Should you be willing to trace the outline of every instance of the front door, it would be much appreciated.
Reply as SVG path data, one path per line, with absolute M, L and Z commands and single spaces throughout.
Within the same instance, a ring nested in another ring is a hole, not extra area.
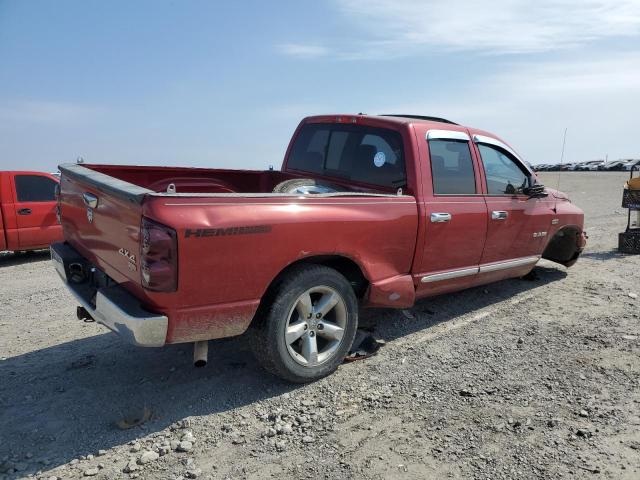
M 26 249 L 38 247 L 45 247 L 52 243 L 61 239 L 61 227 L 57 221 L 55 210 L 56 205 L 55 196 L 55 187 L 58 182 L 48 175 L 34 173 L 14 174 L 15 210 L 18 231 L 19 248 Z
M 486 200 L 489 218 L 486 244 L 480 263 L 487 270 L 502 268 L 520 268 L 526 265 L 533 266 L 539 257 L 545 244 L 552 213 L 548 206 L 548 201 L 543 198 L 530 198 L 523 192 L 529 184 L 531 174 L 514 153 L 499 145 L 497 141 L 493 144 L 483 142 L 494 142 L 493 138 L 475 137 L 486 180 Z
M 425 169 L 422 173 L 425 203 L 423 210 L 426 214 L 425 229 L 421 260 L 416 279 L 418 296 L 432 295 L 462 288 L 472 283 L 477 276 L 484 246 L 487 229 L 487 210 L 478 173 L 478 167 L 473 160 L 469 136 L 463 131 L 431 130 L 426 133 L 426 138 L 418 138 L 421 158 L 429 160 L 421 162 Z

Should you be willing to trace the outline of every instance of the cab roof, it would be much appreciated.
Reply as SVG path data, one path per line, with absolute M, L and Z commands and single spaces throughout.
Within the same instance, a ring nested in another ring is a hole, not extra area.
M 371 118 L 380 120 L 391 123 L 402 124 L 409 124 L 413 123 L 428 124 L 432 123 L 453 125 L 460 126 L 460 125 L 450 120 L 441 117 L 409 114 L 387 114 L 371 115 L 359 113 L 357 114 L 339 114 L 317 115 L 306 117 L 303 121 L 307 123 L 321 122 L 356 123 L 358 118 Z
M 305 117 L 301 123 L 329 123 L 358 124 L 360 119 L 365 121 L 369 119 L 389 124 L 404 125 L 414 125 L 429 129 L 437 129 L 463 131 L 468 132 L 471 136 L 476 135 L 481 135 L 493 138 L 505 144 L 519 156 L 511 146 L 501 138 L 491 132 L 476 128 L 462 125 L 441 117 L 409 114 L 390 114 L 370 115 L 360 113 L 356 114 L 329 114 Z

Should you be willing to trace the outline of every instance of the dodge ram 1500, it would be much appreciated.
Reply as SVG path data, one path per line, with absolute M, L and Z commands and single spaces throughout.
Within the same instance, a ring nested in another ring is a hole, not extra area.
M 583 212 L 563 194 L 539 184 L 535 174 L 507 143 L 493 134 L 438 118 L 409 115 L 355 115 L 309 116 L 300 123 L 288 147 L 281 171 L 267 171 L 72 164 L 60 166 L 61 184 L 58 204 L 65 241 L 51 246 L 53 265 L 80 303 L 79 317 L 93 318 L 136 345 L 156 347 L 172 343 L 193 342 L 196 363 L 206 364 L 207 340 L 247 333 L 256 355 L 267 370 L 293 382 L 313 381 L 336 370 L 351 346 L 357 328 L 359 307 L 409 308 L 418 299 L 528 274 L 542 257 L 570 267 L 584 248 Z

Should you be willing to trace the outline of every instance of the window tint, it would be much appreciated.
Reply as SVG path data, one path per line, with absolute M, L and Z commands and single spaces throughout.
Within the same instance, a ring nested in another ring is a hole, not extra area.
M 324 170 L 324 166 L 326 149 L 330 131 L 326 126 L 312 125 L 311 128 L 304 127 L 300 131 L 291 151 L 289 163 L 292 168 L 299 169 L 314 173 L 322 173 Z M 291 161 L 295 159 L 295 162 Z
M 467 141 L 446 140 L 428 140 L 430 155 L 434 194 L 454 194 L 463 195 L 476 193 L 475 175 L 469 145 Z
M 495 147 L 482 144 L 478 144 L 487 180 L 487 190 L 489 195 L 520 194 L 527 185 L 528 176 L 520 167 L 517 160 L 513 159 L 509 154 Z
M 306 124 L 300 131 L 293 145 L 287 167 L 307 172 L 344 178 L 351 180 L 395 189 L 406 185 L 406 178 L 402 140 L 400 133 L 390 130 L 353 125 Z
M 17 175 L 15 178 L 15 184 L 18 202 L 36 202 L 55 201 L 55 187 L 57 182 L 48 177 L 33 175 Z
M 340 165 L 344 148 L 349 137 L 349 132 L 336 131 L 331 133 L 327 156 L 327 161 L 325 166 L 327 170 L 340 170 Z

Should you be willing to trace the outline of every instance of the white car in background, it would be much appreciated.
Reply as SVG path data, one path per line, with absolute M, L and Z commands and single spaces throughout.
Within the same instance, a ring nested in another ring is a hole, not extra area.
M 598 160 L 600 161 L 595 161 L 589 162 L 585 165 L 584 170 L 593 171 L 597 171 L 599 166 L 603 165 L 605 162 L 602 160 Z
M 580 170 L 584 164 L 588 163 L 586 162 L 577 162 L 569 164 L 568 170 L 577 171 L 575 170 Z
M 580 171 L 597 170 L 597 166 L 602 163 L 604 163 L 604 161 L 600 160 L 591 160 L 593 161 L 588 161 L 580 162 L 575 164 L 570 167 L 570 170 Z

